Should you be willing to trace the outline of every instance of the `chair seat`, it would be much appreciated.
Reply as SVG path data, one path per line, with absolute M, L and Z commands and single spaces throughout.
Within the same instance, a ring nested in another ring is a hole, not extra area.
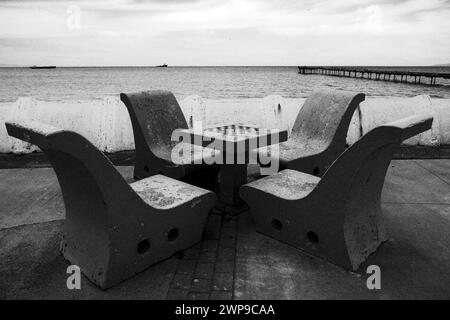
M 321 179 L 315 176 L 293 170 L 287 169 L 278 173 L 255 181 L 245 185 L 262 191 L 287 200 L 294 200 L 306 197 L 316 186 Z
M 130 184 L 132 188 L 141 198 L 144 202 L 153 207 L 159 209 L 168 209 L 176 207 L 189 201 L 210 193 L 209 191 L 163 175 L 154 175 Z
M 312 141 L 306 142 L 294 139 L 291 139 L 287 141 L 279 144 L 279 155 L 274 154 L 273 150 L 274 148 L 270 146 L 259 148 L 252 151 L 252 155 L 254 156 L 258 155 L 264 157 L 278 158 L 280 161 L 284 161 L 286 162 L 318 154 L 322 151 L 322 144 L 316 143 Z

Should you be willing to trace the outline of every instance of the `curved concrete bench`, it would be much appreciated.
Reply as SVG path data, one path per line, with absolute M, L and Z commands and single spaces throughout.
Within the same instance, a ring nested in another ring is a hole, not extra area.
M 175 178 L 182 178 L 188 175 L 202 171 L 209 171 L 206 176 L 212 179 L 216 178 L 218 173 L 219 167 L 206 165 L 204 159 L 208 157 L 214 157 L 214 153 L 218 153 L 219 151 L 192 145 L 190 144 L 182 146 L 176 141 L 171 140 L 173 132 L 178 129 L 187 129 L 188 125 L 181 109 L 175 97 L 171 92 L 159 90 L 127 94 L 121 92 L 120 97 L 127 108 L 131 119 L 135 143 L 136 157 L 134 172 L 135 179 L 141 179 L 159 173 Z M 172 161 L 172 150 L 176 145 L 181 150 L 191 150 L 191 153 L 186 153 L 177 159 L 177 164 Z
M 318 176 L 321 176 L 336 158 L 345 150 L 347 133 L 354 112 L 361 102 L 365 100 L 365 95 L 361 93 L 356 93 L 337 90 L 320 90 L 312 93 L 305 103 L 298 114 L 288 141 L 279 144 L 279 155 L 271 153 L 270 147 L 261 148 L 254 151 L 252 156 L 261 159 L 265 159 L 269 157 L 274 161 L 279 161 L 279 169 L 292 169 Z M 267 161 L 260 161 L 260 163 L 267 163 Z
M 346 150 L 330 167 L 321 178 L 297 171 L 288 169 L 243 186 L 240 191 L 241 196 L 249 205 L 256 224 L 257 230 L 274 238 L 349 269 L 356 270 L 379 245 L 387 239 L 383 225 L 380 220 L 381 208 L 380 199 L 386 173 L 394 152 L 404 140 L 431 128 L 433 118 L 425 116 L 414 116 L 375 128 Z
M 200 241 L 208 212 L 215 203 L 215 195 L 211 192 L 162 175 L 156 175 L 129 185 L 106 157 L 86 139 L 77 133 L 62 130 L 35 122 L 21 124 L 6 123 L 9 135 L 37 145 L 45 152 L 53 166 L 60 184 L 66 209 L 66 219 L 64 225 L 64 236 L 61 247 L 65 258 L 73 264 L 78 265 L 83 273 L 94 283 L 104 289 L 130 277 L 157 262 Z

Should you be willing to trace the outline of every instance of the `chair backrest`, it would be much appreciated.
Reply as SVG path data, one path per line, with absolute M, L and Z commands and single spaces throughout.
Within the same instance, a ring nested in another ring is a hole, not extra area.
M 63 194 L 66 205 L 66 209 L 86 206 L 88 201 L 93 204 L 107 198 L 111 203 L 120 203 L 125 194 L 133 192 L 131 188 L 107 157 L 90 142 L 78 133 L 63 130 L 37 122 L 28 122 L 19 124 L 6 122 L 5 124 L 9 135 L 39 146 L 41 150 L 45 152 L 57 175 Z
M 356 269 L 379 244 L 386 239 L 386 231 L 381 214 L 381 196 L 386 174 L 393 155 L 403 140 L 427 130 L 431 128 L 433 118 L 429 116 L 413 116 L 378 127 L 372 130 L 349 148 L 331 165 L 313 191 L 315 199 L 326 206 L 333 209 L 334 217 L 343 223 L 336 224 L 334 228 L 341 228 L 336 233 L 343 232 L 346 245 L 353 269 Z
M 129 94 L 121 93 L 120 97 L 128 109 L 133 127 L 134 136 L 136 145 L 143 148 L 147 147 L 151 152 L 161 158 L 167 158 L 171 153 L 172 148 L 177 142 L 170 141 L 173 131 L 180 128 L 184 129 L 189 128 L 181 108 L 174 95 L 169 91 L 155 90 Z
M 317 90 L 312 93 L 305 102 L 298 115 L 292 129 L 291 138 L 317 143 L 321 144 L 322 149 L 328 147 L 334 140 L 339 145 L 345 145 L 345 141 L 350 123 L 354 112 L 359 105 L 365 98 L 365 94 L 338 90 Z
M 430 129 L 433 121 L 433 117 L 426 115 L 419 115 L 406 118 L 383 125 L 373 129 L 345 151 L 337 158 L 325 173 L 316 188 L 328 193 L 330 198 L 334 198 L 333 202 L 347 197 L 350 192 L 352 196 L 366 192 L 371 201 L 378 201 L 381 193 L 387 169 L 395 151 L 396 151 L 402 141 L 420 133 Z

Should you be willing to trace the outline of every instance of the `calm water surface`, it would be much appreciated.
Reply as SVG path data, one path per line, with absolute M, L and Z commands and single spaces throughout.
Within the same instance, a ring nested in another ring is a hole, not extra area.
M 171 90 L 179 99 L 194 94 L 210 99 L 231 98 L 255 98 L 264 97 L 271 94 L 278 94 L 286 98 L 307 97 L 312 90 L 322 88 L 331 88 L 365 92 L 368 96 L 414 96 L 420 94 L 427 94 L 433 97 L 442 98 L 450 98 L 450 81 L 438 80 L 440 84 L 436 86 L 407 84 L 315 75 L 299 75 L 297 67 L 171 67 L 165 68 L 143 67 L 97 67 L 61 68 L 46 70 L 34 70 L 27 68 L 0 68 L 0 102 L 14 101 L 20 97 L 32 96 L 38 99 L 47 100 L 101 99 L 106 96 L 117 95 L 121 92 L 129 92 L 154 89 L 164 89 Z M 450 72 L 450 67 L 390 67 L 396 69 L 435 72 Z

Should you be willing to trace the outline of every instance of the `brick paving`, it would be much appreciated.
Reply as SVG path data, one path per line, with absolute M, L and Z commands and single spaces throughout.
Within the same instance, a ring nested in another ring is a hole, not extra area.
M 182 252 L 178 256 L 178 264 L 169 287 L 166 299 L 171 300 L 185 299 L 192 300 L 231 300 L 233 297 L 237 235 L 237 225 L 238 220 L 237 216 L 224 215 L 220 212 L 216 210 L 212 210 L 208 218 L 201 242 L 198 244 Z

